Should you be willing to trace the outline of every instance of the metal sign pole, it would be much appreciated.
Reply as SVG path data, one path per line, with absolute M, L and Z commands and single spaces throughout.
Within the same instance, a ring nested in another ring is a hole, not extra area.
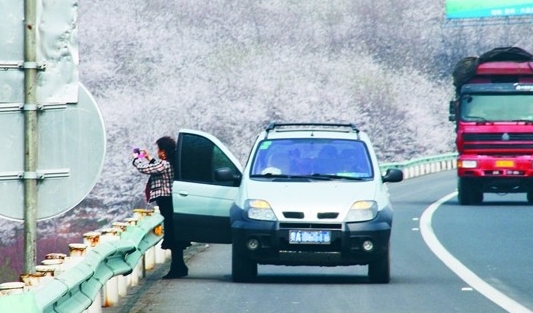
M 36 35 L 37 29 L 36 20 L 37 16 L 36 9 L 36 0 L 25 0 L 24 15 L 25 13 L 24 24 L 24 94 L 24 130 L 25 134 L 24 139 L 24 217 L 25 235 L 24 239 L 25 245 L 25 254 L 24 269 L 25 273 L 31 273 L 35 272 L 36 256 L 37 218 L 37 175 L 31 175 L 36 174 L 37 170 L 38 135 L 37 126 L 37 84 Z

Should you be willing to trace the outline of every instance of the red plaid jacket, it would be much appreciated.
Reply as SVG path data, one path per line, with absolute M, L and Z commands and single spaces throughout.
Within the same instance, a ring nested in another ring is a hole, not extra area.
M 146 159 L 141 159 L 135 158 L 132 163 L 141 173 L 150 175 L 150 179 L 149 181 L 150 187 L 150 191 L 149 202 L 154 201 L 157 197 L 164 196 L 172 196 L 171 189 L 174 176 L 174 172 L 172 167 L 168 161 L 164 160 L 159 160 L 153 159 L 149 162 L 143 161 Z

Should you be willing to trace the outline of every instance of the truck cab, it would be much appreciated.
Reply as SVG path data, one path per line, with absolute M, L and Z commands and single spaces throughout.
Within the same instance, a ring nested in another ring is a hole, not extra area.
M 458 183 L 458 199 L 461 205 L 478 204 L 482 202 L 484 193 L 525 193 L 528 202 L 533 203 L 533 58 L 520 48 L 518 56 L 499 47 L 500 54 L 490 51 L 490 57 L 482 56 L 478 59 L 468 58 L 470 72 L 458 70 L 461 64 L 456 67 L 454 79 L 456 86 L 456 97 L 450 103 L 450 120 L 456 123 L 456 146 L 458 153 L 457 165 Z

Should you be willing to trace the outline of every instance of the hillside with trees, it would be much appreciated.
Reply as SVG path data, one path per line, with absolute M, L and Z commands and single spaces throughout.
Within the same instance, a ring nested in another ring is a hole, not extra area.
M 103 114 L 107 135 L 107 153 L 101 178 L 86 200 L 63 216 L 39 223 L 39 236 L 44 240 L 61 228 L 59 237 L 79 241 L 82 233 L 128 216 L 133 208 L 143 206 L 143 190 L 146 179 L 130 165 L 132 145 L 145 147 L 155 155 L 155 140 L 164 135 L 175 135 L 180 128 L 193 128 L 211 133 L 221 139 L 243 162 L 258 131 L 271 121 L 353 122 L 371 135 L 381 162 L 393 162 L 455 151 L 453 126 L 448 120 L 448 103 L 453 93 L 451 72 L 456 62 L 464 56 L 477 55 L 498 46 L 518 46 L 533 52 L 533 39 L 530 35 L 531 25 L 510 20 L 493 23 L 483 19 L 466 25 L 445 20 L 444 1 L 333 0 L 327 1 L 243 0 L 182 1 L 142 0 L 116 1 L 92 0 L 79 3 L 80 79 L 93 94 Z M 23 224 L 0 220 L 0 227 L 5 233 L 0 242 L 0 268 L 9 268 L 9 255 L 1 252 L 14 244 Z M 51 247 L 38 246 L 38 254 L 50 253 Z

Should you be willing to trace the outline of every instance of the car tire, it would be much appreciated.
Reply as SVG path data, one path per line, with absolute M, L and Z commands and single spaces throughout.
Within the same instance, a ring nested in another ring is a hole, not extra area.
M 246 257 L 241 254 L 232 246 L 232 280 L 235 282 L 250 282 L 254 280 L 257 276 L 258 266 L 256 262 Z
M 376 283 L 385 284 L 390 282 L 390 262 L 389 247 L 386 253 L 378 259 L 368 264 L 368 273 L 369 279 L 371 283 Z

